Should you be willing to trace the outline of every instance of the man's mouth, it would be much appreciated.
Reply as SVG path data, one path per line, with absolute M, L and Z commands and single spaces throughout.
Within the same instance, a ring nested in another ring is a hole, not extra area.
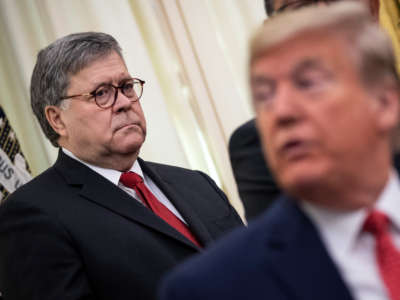
M 140 124 L 135 122 L 130 122 L 132 123 L 128 123 L 118 126 L 116 130 L 116 131 L 122 129 L 128 129 L 132 127 L 137 127 L 141 128 Z
M 280 148 L 279 150 L 279 154 L 288 160 L 296 160 L 304 157 L 309 154 L 310 148 L 310 143 L 307 142 L 300 139 L 291 139 L 283 144 Z

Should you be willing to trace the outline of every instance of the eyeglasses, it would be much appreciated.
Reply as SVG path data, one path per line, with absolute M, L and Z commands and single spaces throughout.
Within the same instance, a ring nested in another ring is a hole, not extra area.
M 93 91 L 89 93 L 80 94 L 76 95 L 72 95 L 61 98 L 61 100 L 73 98 L 83 96 L 90 96 L 94 98 L 96 104 L 101 108 L 105 109 L 113 106 L 115 103 L 118 96 L 118 90 L 120 89 L 123 95 L 131 99 L 132 102 L 136 102 L 141 98 L 143 91 L 143 86 L 146 81 L 136 78 L 130 78 L 122 82 L 119 86 L 115 86 L 111 84 L 104 84 L 98 87 Z
M 337 2 L 334 0 L 297 0 L 286 3 L 274 11 L 274 15 L 277 14 L 281 13 L 287 10 L 293 10 L 297 9 L 311 5 L 322 3 L 328 4 L 333 2 Z

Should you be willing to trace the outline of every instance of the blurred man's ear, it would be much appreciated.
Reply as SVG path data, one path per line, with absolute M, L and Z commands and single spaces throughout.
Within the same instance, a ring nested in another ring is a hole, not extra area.
M 363 0 L 368 2 L 367 3 L 367 4 L 370 10 L 371 14 L 376 22 L 380 21 L 379 20 L 379 16 L 380 0 Z
M 392 131 L 398 126 L 399 122 L 399 96 L 400 92 L 397 84 L 393 83 L 392 80 L 388 80 L 387 84 L 382 85 L 382 87 L 378 88 L 377 95 L 377 102 L 376 102 L 378 110 L 380 127 L 383 131 L 388 132 Z

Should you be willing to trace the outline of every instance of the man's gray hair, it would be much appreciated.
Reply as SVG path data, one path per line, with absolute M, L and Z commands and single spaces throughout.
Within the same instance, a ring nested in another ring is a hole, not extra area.
M 31 95 L 31 105 L 44 133 L 54 146 L 58 147 L 58 141 L 59 136 L 52 128 L 48 122 L 45 115 L 45 106 L 60 106 L 62 102 L 61 98 L 67 96 L 66 93 L 69 86 L 71 76 L 76 74 L 94 61 L 111 53 L 115 52 L 123 59 L 120 46 L 116 40 L 108 34 L 96 32 L 82 32 L 68 35 L 55 41 L 39 52 L 37 57 L 37 61 L 32 74 L 30 91 Z
M 270 49 L 279 44 L 301 34 L 306 34 L 316 32 L 322 32 L 327 36 L 332 36 L 340 38 L 347 42 L 349 49 L 349 55 L 353 56 L 358 67 L 362 80 L 368 87 L 372 87 L 384 80 L 390 80 L 399 87 L 399 79 L 396 70 L 396 62 L 394 53 L 390 38 L 385 34 L 373 20 L 368 10 L 361 2 L 353 1 L 342 1 L 328 5 L 310 6 L 271 17 L 267 19 L 259 30 L 254 36 L 250 46 L 250 64 L 262 56 Z

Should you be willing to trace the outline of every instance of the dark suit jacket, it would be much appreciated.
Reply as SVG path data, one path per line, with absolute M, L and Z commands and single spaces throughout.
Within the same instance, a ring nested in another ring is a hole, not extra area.
M 55 165 L 12 194 L 0 207 L 0 289 L 5 300 L 13 300 L 114 299 L 154 299 L 158 282 L 163 274 L 185 258 L 200 251 L 197 247 L 125 192 L 86 166 L 60 152 Z M 158 186 L 176 207 L 188 223 L 191 230 L 202 244 L 207 246 L 227 231 L 241 223 L 240 219 L 222 192 L 208 176 L 203 173 L 139 160 L 142 169 Z
M 283 197 L 260 218 L 250 224 L 248 229 L 236 230 L 225 239 L 221 240 L 202 255 L 190 259 L 167 277 L 162 287 L 160 300 L 197 300 L 201 299 L 214 300 L 227 299 L 231 300 L 256 299 L 287 300 L 311 300 L 315 299 L 334 300 L 352 300 L 350 293 L 325 248 L 316 229 L 309 219 L 290 198 Z
M 264 159 L 258 134 L 254 119 L 247 122 L 236 129 L 232 135 L 229 142 L 229 151 L 232 168 L 238 188 L 239 194 L 244 206 L 247 219 L 251 220 L 263 213 L 268 206 L 279 196 L 281 192 L 270 172 Z

